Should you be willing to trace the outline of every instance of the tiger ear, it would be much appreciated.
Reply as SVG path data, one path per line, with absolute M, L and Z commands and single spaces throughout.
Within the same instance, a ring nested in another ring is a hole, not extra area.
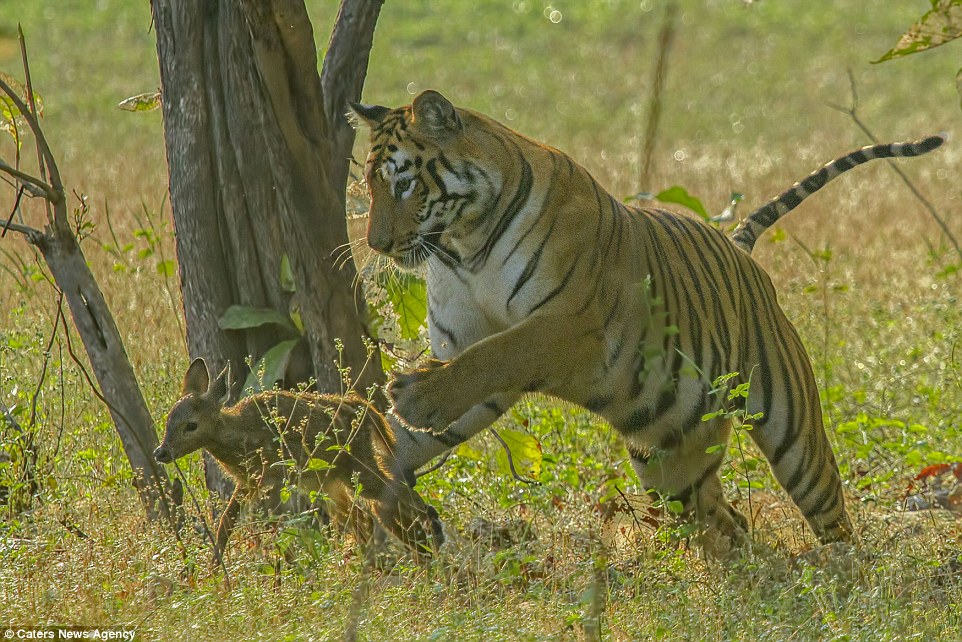
M 354 124 L 364 124 L 371 128 L 380 123 L 391 110 L 390 108 L 378 105 L 369 105 L 351 102 L 349 104 L 350 110 L 348 114 L 349 119 Z
M 463 124 L 452 103 L 437 91 L 427 90 L 415 97 L 412 106 L 414 117 L 414 122 L 425 134 L 434 139 L 440 141 L 463 130 Z

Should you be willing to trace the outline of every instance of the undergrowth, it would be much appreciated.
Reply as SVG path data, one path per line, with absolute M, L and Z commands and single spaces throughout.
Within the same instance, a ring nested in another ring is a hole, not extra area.
M 116 432 L 85 381 L 79 340 L 54 331 L 58 300 L 31 249 L 0 239 L 0 621 L 9 624 L 125 624 L 149 639 L 332 639 L 353 632 L 369 640 L 783 639 L 959 639 L 962 633 L 962 521 L 933 502 L 918 475 L 928 466 L 962 458 L 962 315 L 959 274 L 944 269 L 953 260 L 939 231 L 881 165 L 862 168 L 816 197 L 759 242 L 754 255 L 772 276 L 783 306 L 810 352 L 860 543 L 853 550 L 821 549 L 743 431 L 734 433 L 723 475 L 727 496 L 750 517 L 757 546 L 740 561 L 724 565 L 705 560 L 640 489 L 613 430 L 586 411 L 534 396 L 520 403 L 496 428 L 515 452 L 516 478 L 495 435 L 484 432 L 418 484 L 426 500 L 439 509 L 451 540 L 428 567 L 416 566 L 394 545 L 373 562 L 340 537 L 249 516 L 230 541 L 225 573 L 209 567 L 210 551 L 196 525 L 218 502 L 206 494 L 198 456 L 181 463 L 200 510 L 190 503 L 183 543 L 145 521 Z M 741 190 L 755 206 L 831 157 L 863 143 L 845 119 L 821 105 L 848 99 L 846 64 L 855 66 L 867 114 L 894 139 L 949 129 L 958 117 L 955 90 L 937 82 L 956 61 L 863 64 L 889 47 L 918 9 L 862 0 L 809 5 L 803 14 L 784 3 L 686 3 L 680 41 L 673 55 L 653 186 L 637 186 L 641 123 L 659 3 L 600 2 L 554 7 L 563 17 L 555 24 L 545 2 L 385 4 L 364 98 L 396 105 L 430 86 L 569 152 L 619 195 L 682 183 L 713 208 Z M 34 76 L 46 101 L 48 138 L 63 155 L 66 182 L 87 193 L 94 230 L 83 246 L 117 318 L 151 412 L 161 426 L 187 365 L 165 184 L 161 119 L 113 112 L 115 102 L 158 85 L 147 3 L 18 1 L 0 8 L 0 67 L 11 70 L 10 24 L 15 14 L 33 41 Z M 952 146 L 904 166 L 942 209 L 958 207 L 958 152 Z M 325 37 L 331 6 L 311 2 L 319 42 Z M 295 552 L 295 564 L 282 561 L 285 547 Z M 619 73 L 597 73 L 601 60 Z

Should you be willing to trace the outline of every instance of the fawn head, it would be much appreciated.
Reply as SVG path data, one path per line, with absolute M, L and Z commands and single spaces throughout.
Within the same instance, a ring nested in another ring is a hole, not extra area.
M 183 381 L 182 396 L 174 405 L 169 413 L 163 442 L 153 453 L 155 459 L 162 463 L 169 463 L 208 445 L 212 441 L 220 423 L 220 412 L 229 395 L 229 368 L 225 368 L 212 382 L 205 361 L 201 358 L 196 358 L 189 367 Z

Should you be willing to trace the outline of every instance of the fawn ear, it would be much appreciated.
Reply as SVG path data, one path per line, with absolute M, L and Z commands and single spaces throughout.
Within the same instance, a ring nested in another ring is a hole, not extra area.
M 209 384 L 209 373 L 204 359 L 199 357 L 194 360 L 190 365 L 185 375 L 182 386 L 182 394 L 196 394 L 198 395 L 203 394 L 207 391 Z
M 230 382 L 230 365 L 228 364 L 211 384 L 206 394 L 208 399 L 216 401 L 221 406 L 225 404 L 229 398 Z

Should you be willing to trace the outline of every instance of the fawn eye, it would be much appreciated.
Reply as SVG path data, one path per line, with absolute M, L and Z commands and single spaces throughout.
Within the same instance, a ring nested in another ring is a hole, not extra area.
M 198 426 L 196 422 L 187 422 L 184 426 L 184 431 L 187 432 L 191 432 L 197 429 Z

